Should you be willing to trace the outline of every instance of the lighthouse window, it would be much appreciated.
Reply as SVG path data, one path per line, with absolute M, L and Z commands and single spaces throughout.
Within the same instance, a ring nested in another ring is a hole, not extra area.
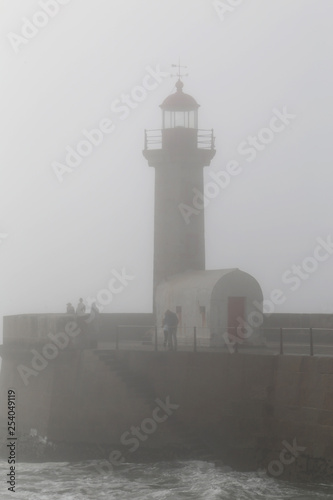
M 191 128 L 197 128 L 196 119 L 195 120 L 196 114 L 196 112 L 195 111 L 192 111 L 188 112 L 188 127 Z
M 163 127 L 167 129 L 170 128 L 182 127 L 185 128 L 197 128 L 197 113 L 194 109 L 190 111 L 165 111 L 163 114 Z
M 174 115 L 175 125 L 173 126 L 178 127 L 183 127 L 187 126 L 185 124 L 186 114 L 188 113 L 182 112 L 175 112 Z

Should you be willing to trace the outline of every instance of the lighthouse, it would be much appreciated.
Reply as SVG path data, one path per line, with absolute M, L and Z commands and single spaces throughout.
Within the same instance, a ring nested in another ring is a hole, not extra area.
M 189 340 L 192 336 L 195 327 L 198 340 L 213 346 L 222 346 L 227 343 L 231 349 L 236 344 L 264 345 L 260 327 L 263 319 L 262 308 L 263 295 L 259 283 L 247 273 L 237 268 L 206 270 L 205 263 L 205 239 L 204 204 L 200 207 L 195 201 L 203 197 L 204 189 L 203 168 L 210 165 L 215 153 L 214 131 L 198 129 L 198 115 L 199 105 L 195 99 L 184 91 L 179 67 L 176 91 L 167 97 L 160 106 L 162 113 L 162 128 L 158 130 L 146 130 L 143 154 L 149 166 L 155 168 L 154 246 L 153 303 L 156 325 L 161 325 L 164 313 L 168 309 L 176 312 L 179 320 L 178 333 L 180 339 Z M 184 207 L 197 207 L 187 217 Z
M 198 193 L 203 193 L 203 168 L 209 165 L 215 154 L 214 137 L 213 130 L 199 130 L 198 125 L 198 113 L 199 105 L 193 97 L 183 91 L 184 84 L 179 73 L 175 92 L 168 96 L 160 106 L 162 113 L 162 128 L 158 130 L 146 130 L 143 154 L 148 161 L 148 165 L 155 168 L 155 199 L 154 222 L 154 295 L 158 285 L 168 280 L 171 276 L 191 270 L 205 270 L 205 243 L 204 210 L 199 210 L 196 214 L 189 218 L 184 217 L 183 206 L 192 206 L 194 196 Z

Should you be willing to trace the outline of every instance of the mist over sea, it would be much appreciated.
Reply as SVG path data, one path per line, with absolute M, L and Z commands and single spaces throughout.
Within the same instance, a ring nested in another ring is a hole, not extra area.
M 105 500 L 179 500 L 184 499 L 231 500 L 331 500 L 333 496 L 333 485 L 315 485 L 293 484 L 267 477 L 265 472 L 240 473 L 211 462 L 195 461 L 178 461 L 143 464 L 124 464 L 108 471 L 106 467 L 104 473 L 99 472 L 99 466 L 106 462 L 94 460 L 74 463 L 17 463 L 16 468 L 17 472 L 16 489 L 15 493 L 8 491 L 5 484 L 8 465 L 5 460 L 0 462 L 1 485 L 0 500 L 14 499 L 19 500 Z

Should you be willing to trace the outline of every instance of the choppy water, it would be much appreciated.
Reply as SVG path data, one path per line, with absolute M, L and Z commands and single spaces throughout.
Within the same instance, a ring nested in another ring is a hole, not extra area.
M 77 463 L 18 463 L 16 493 L 9 492 L 5 486 L 8 465 L 5 461 L 0 462 L 0 499 L 35 500 L 119 500 L 177 500 L 185 499 L 228 500 L 333 500 L 333 485 L 295 485 L 269 478 L 263 473 L 243 473 L 235 472 L 208 462 L 194 461 L 181 461 L 150 464 L 123 464 L 115 469 L 98 472 L 97 467 L 105 462 L 96 460 Z

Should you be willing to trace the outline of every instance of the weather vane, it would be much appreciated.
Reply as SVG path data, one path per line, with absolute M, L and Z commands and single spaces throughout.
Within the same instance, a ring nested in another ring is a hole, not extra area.
M 181 74 L 181 68 L 186 68 L 188 67 L 180 64 L 180 58 L 178 64 L 172 64 L 172 67 L 178 68 L 178 74 L 172 75 L 169 76 L 173 77 L 178 77 L 179 81 L 182 77 L 187 76 L 188 76 L 188 73 L 184 74 Z

